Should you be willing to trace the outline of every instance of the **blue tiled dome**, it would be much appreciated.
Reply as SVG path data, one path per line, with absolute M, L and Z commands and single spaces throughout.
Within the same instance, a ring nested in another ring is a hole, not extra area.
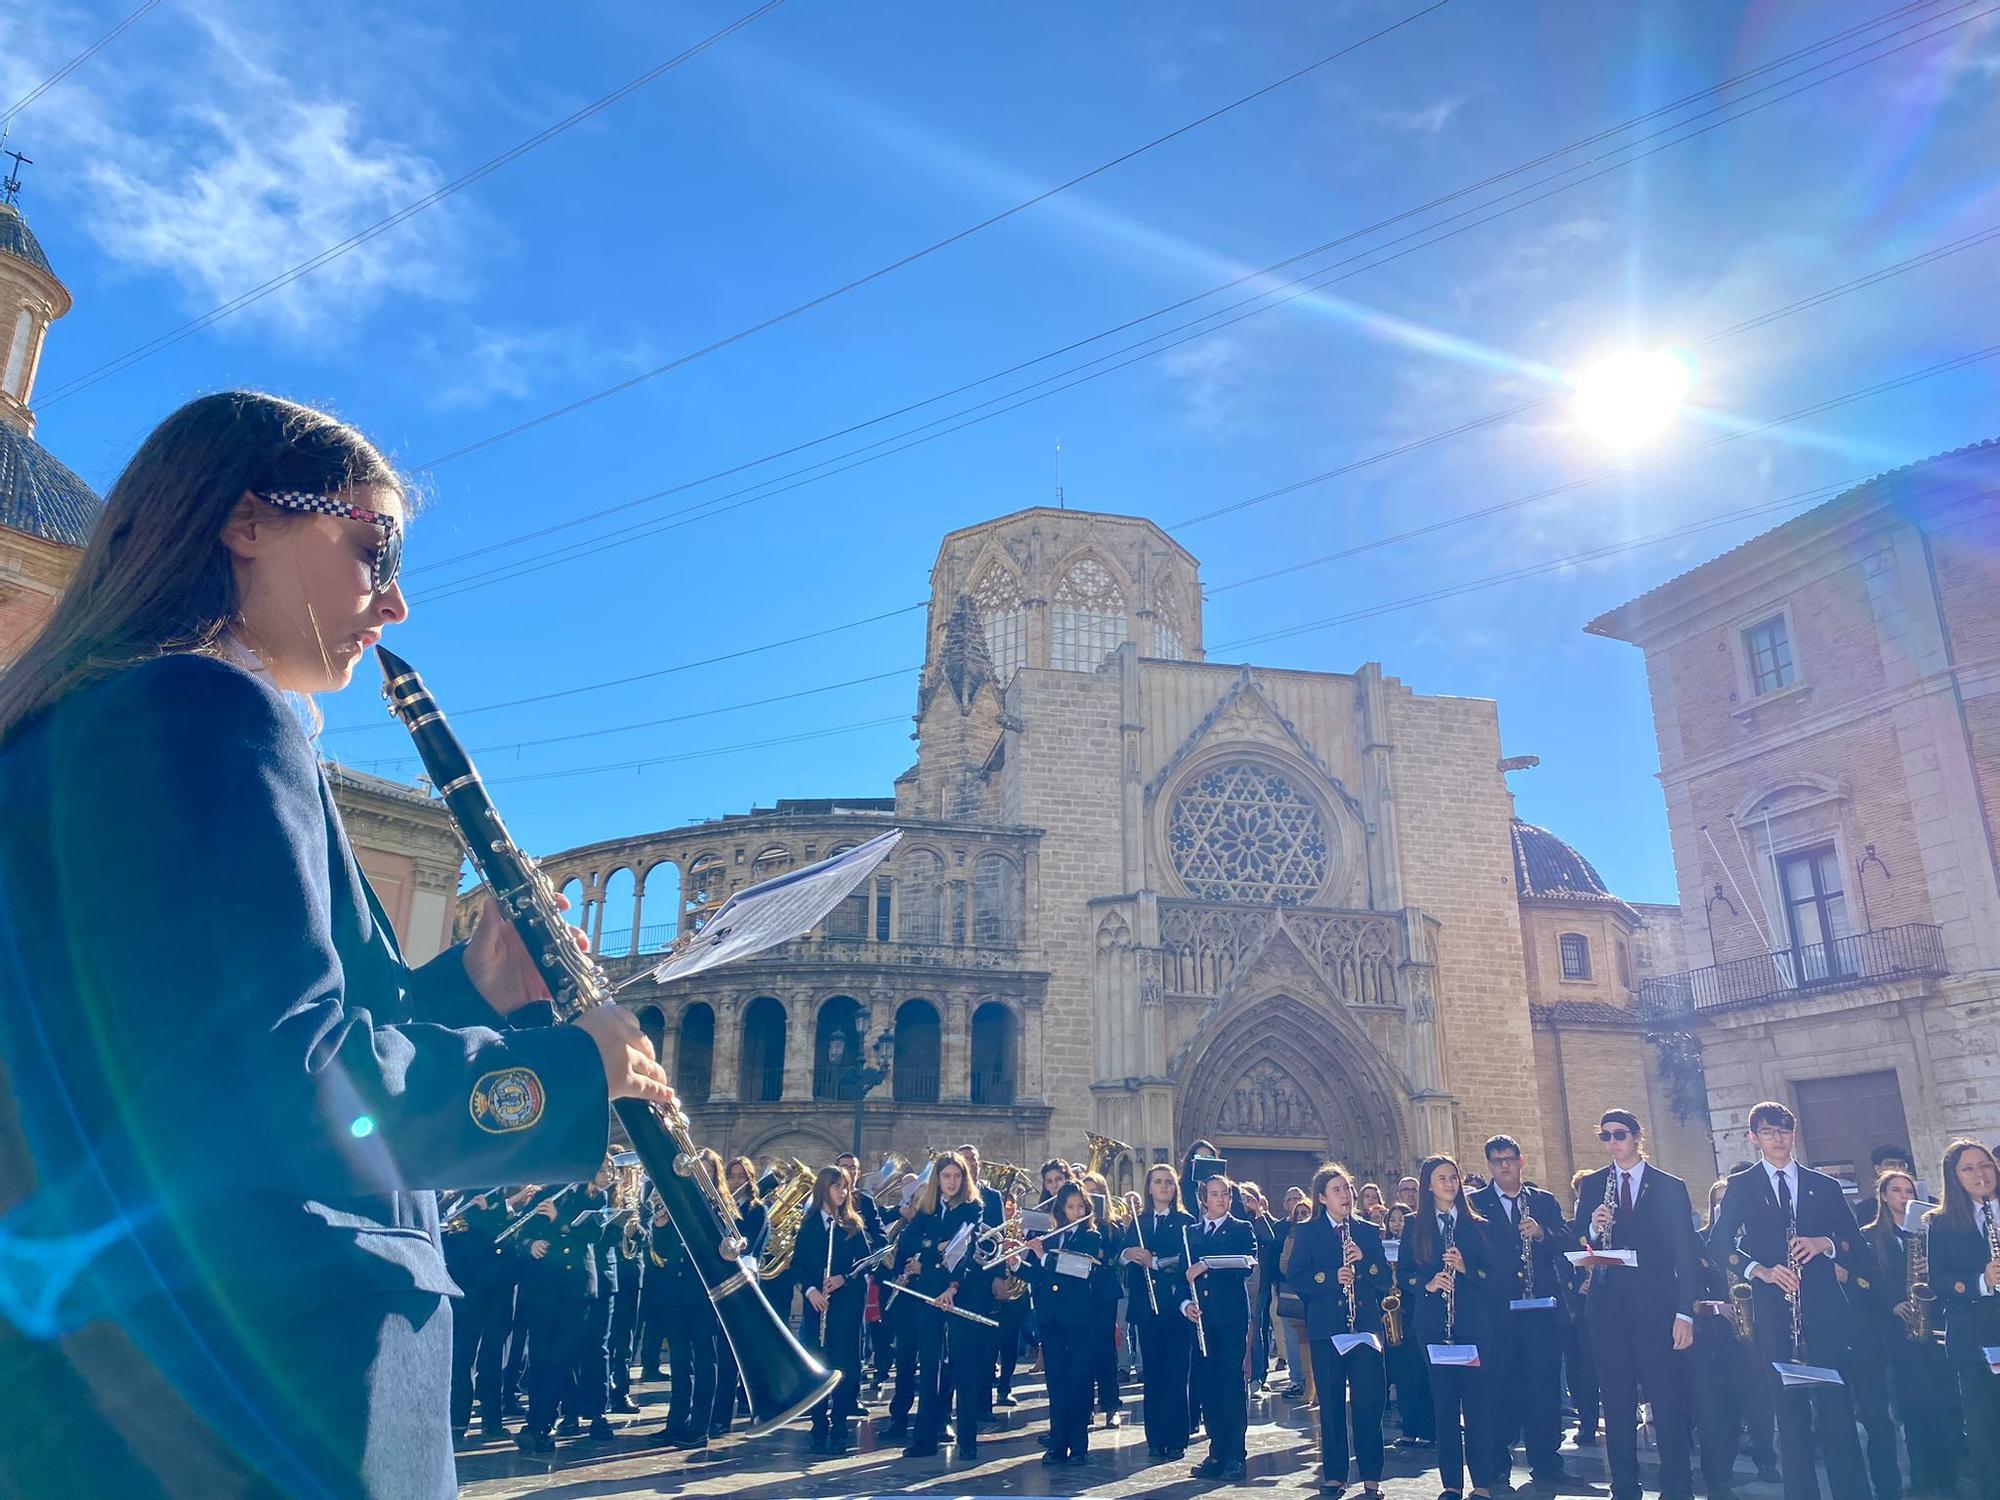
M 0 524 L 57 543 L 79 548 L 86 544 L 102 510 L 102 501 L 78 476 L 25 433 L 0 420 Z
M 8 254 L 24 261 L 53 279 L 55 274 L 38 241 L 15 206 L 8 204 L 0 204 L 0 254 Z

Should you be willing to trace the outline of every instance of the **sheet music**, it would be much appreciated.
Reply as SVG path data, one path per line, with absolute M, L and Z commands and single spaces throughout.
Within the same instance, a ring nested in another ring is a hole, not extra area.
M 870 876 L 901 840 L 901 830 L 891 830 L 849 851 L 745 889 L 730 897 L 692 940 L 655 967 L 623 982 L 621 988 L 644 976 L 663 984 L 737 961 L 809 932 Z

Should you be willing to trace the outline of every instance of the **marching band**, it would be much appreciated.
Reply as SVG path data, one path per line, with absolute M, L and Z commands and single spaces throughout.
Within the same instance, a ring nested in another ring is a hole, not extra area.
M 1211 1142 L 1148 1169 L 1138 1193 L 1111 1195 L 1102 1169 L 1123 1144 L 1094 1136 L 1089 1164 L 1051 1160 L 1035 1176 L 960 1145 L 908 1170 L 894 1158 L 863 1178 L 851 1154 L 811 1175 L 809 1196 L 739 1158 L 726 1170 L 767 1296 L 840 1383 L 810 1410 L 810 1456 L 847 1454 L 867 1407 L 864 1368 L 892 1381 L 890 1406 L 871 1436 L 913 1458 L 978 1459 L 980 1433 L 1013 1398 L 1023 1347 L 1038 1348 L 1049 1391 L 1045 1465 L 1088 1465 L 1105 1369 L 1137 1356 L 1147 1458 L 1172 1463 L 1206 1437 L 1193 1477 L 1225 1483 L 1243 1478 L 1259 1316 L 1275 1360 L 1284 1336 L 1251 1292 L 1274 1288 L 1277 1317 L 1298 1324 L 1289 1385 L 1316 1417 L 1321 1493 L 1380 1493 L 1392 1386 L 1404 1454 L 1436 1467 L 1442 1500 L 1507 1490 L 1518 1448 L 1537 1487 L 1562 1488 L 1564 1412 L 1581 1447 L 1595 1443 L 1599 1400 L 1613 1500 L 1637 1500 L 1642 1402 L 1668 1500 L 1693 1495 L 1694 1448 L 1710 1500 L 1731 1500 L 1739 1450 L 1791 1500 L 1817 1500 L 1816 1454 L 1824 1457 L 1835 1500 L 1900 1500 L 1899 1426 L 1913 1494 L 1952 1494 L 1962 1467 L 1991 1500 L 2000 1409 L 2000 1230 L 1993 1154 L 1967 1140 L 1945 1153 L 1941 1204 L 1923 1205 L 1911 1172 L 1883 1171 L 1863 1228 L 1837 1180 L 1793 1160 L 1791 1111 L 1769 1102 L 1752 1111 L 1753 1160 L 1716 1185 L 1698 1222 L 1685 1184 L 1648 1161 L 1638 1117 L 1612 1108 L 1599 1121 L 1606 1166 L 1577 1176 L 1569 1204 L 1526 1178 L 1519 1144 L 1503 1134 L 1485 1143 L 1486 1178 L 1467 1178 L 1449 1155 L 1428 1156 L 1393 1201 L 1334 1162 L 1285 1194 L 1287 1213 L 1261 1237 L 1252 1230 L 1257 1185 L 1236 1181 Z M 511 1410 L 501 1345 L 527 1340 L 525 1449 L 550 1452 L 553 1433 L 600 1437 L 634 1364 L 655 1377 L 664 1341 L 671 1383 L 664 1438 L 697 1447 L 730 1429 L 735 1371 L 670 1221 L 635 1213 L 645 1186 L 610 1166 L 580 1193 L 492 1195 L 467 1203 L 446 1228 L 471 1315 L 454 1362 L 454 1421 L 495 1435 Z M 529 1316 L 517 1325 L 509 1292 L 516 1280 Z

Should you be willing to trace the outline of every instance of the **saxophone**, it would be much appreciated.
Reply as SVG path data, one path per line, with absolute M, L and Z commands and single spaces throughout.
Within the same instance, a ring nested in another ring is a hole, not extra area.
M 704 1165 L 682 1109 L 626 1097 L 613 1106 L 706 1290 L 738 1365 L 749 1399 L 753 1434 L 781 1425 L 821 1401 L 840 1381 L 807 1352 L 767 1301 L 751 1266 L 736 1263 L 746 1247 L 736 1232 L 733 1201 Z M 573 1020 L 585 1007 L 614 1003 L 613 988 L 603 970 L 574 944 L 547 877 L 513 841 L 476 771 L 418 674 L 400 656 L 377 646 L 390 712 L 409 729 L 430 780 L 449 811 L 470 861 L 546 983 L 559 1020 Z
M 1930 1343 L 1934 1341 L 1933 1317 L 1936 1300 L 1935 1290 L 1928 1284 L 1928 1236 L 1926 1232 L 1915 1232 L 1908 1236 L 1906 1269 L 1908 1302 L 1911 1310 L 1908 1325 L 1912 1338 L 1919 1343 Z

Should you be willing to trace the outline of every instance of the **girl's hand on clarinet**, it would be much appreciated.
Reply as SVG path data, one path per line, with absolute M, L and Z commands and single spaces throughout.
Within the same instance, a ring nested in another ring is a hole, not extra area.
M 592 1037 L 598 1048 L 604 1066 L 610 1099 L 635 1098 L 671 1106 L 677 1098 L 634 1012 L 622 1006 L 600 1005 L 587 1008 L 573 1023 Z
M 501 916 L 490 893 L 482 898 L 474 930 L 462 953 L 466 975 L 495 1012 L 503 1017 L 528 1005 L 551 998 L 545 980 L 510 922 Z M 578 928 L 566 928 L 580 950 L 588 951 L 588 936 Z M 559 909 L 568 909 L 569 901 L 558 893 L 556 900 Z

